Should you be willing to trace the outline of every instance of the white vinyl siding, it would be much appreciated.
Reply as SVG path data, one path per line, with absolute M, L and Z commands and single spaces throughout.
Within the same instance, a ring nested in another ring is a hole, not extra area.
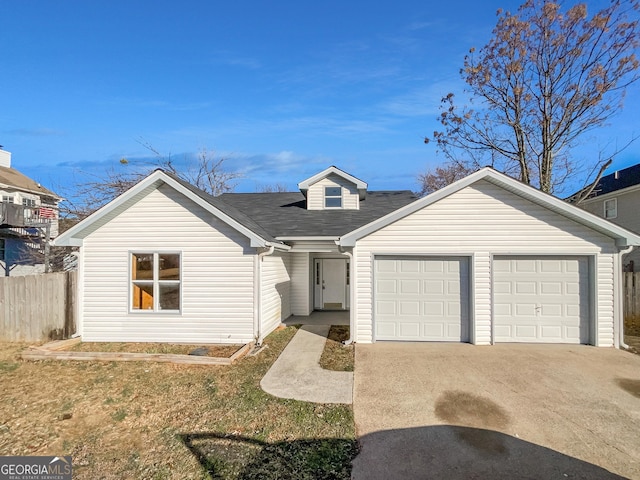
M 147 192 L 147 195 L 86 237 L 84 241 L 84 288 L 82 305 L 83 325 L 82 335 L 85 341 L 171 342 L 178 343 L 244 343 L 254 340 L 253 272 L 255 252 L 248 239 L 167 185 Z M 129 313 L 129 256 L 131 251 L 181 251 L 182 273 L 182 304 L 180 313 Z
M 276 328 L 280 323 L 291 315 L 291 260 L 289 254 L 285 253 L 275 252 L 274 254 L 263 257 L 262 262 L 262 304 L 261 308 L 262 312 L 262 327 L 261 332 L 262 336 L 266 336 Z
M 325 209 L 325 187 L 340 187 L 342 191 L 342 209 L 359 209 L 359 194 L 356 185 L 335 174 L 331 174 L 309 187 L 307 194 L 307 210 L 320 210 Z
M 296 252 L 290 253 L 291 257 L 291 312 L 294 315 L 308 316 L 312 311 L 311 288 L 310 284 L 311 280 L 310 258 L 308 252 Z
M 640 205 L 640 185 L 625 191 L 619 191 L 587 200 L 578 206 L 598 216 L 605 218 L 605 202 L 609 200 L 616 200 L 616 217 L 609 219 L 614 223 L 635 232 L 640 232 L 640 208 L 637 207 Z
M 365 343 L 373 340 L 372 327 L 373 316 L 372 299 L 372 268 L 374 255 L 422 255 L 471 256 L 471 327 L 471 342 L 478 344 L 491 344 L 492 319 L 491 302 L 491 255 L 526 254 L 549 255 L 593 255 L 597 257 L 598 267 L 596 290 L 603 296 L 613 288 L 613 270 L 601 268 L 602 264 L 611 265 L 617 248 L 612 239 L 486 181 L 480 181 L 358 240 L 355 260 L 357 267 L 357 296 L 356 341 Z M 599 296 L 597 308 L 599 313 L 604 309 L 610 313 L 604 317 L 599 317 L 598 329 L 608 331 L 613 328 L 613 315 L 609 308 L 601 305 Z M 598 345 L 610 346 L 613 339 L 610 335 L 597 338 Z M 613 295 L 609 292 L 602 302 L 612 302 Z

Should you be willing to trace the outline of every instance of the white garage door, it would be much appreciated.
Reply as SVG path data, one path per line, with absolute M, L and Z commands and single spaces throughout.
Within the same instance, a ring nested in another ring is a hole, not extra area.
M 493 262 L 494 294 L 494 330 L 496 342 L 574 343 L 589 343 L 589 272 L 588 259 L 584 257 L 495 257 Z
M 375 261 L 375 340 L 442 341 L 469 341 L 469 274 L 468 259 L 463 257 L 377 257 Z

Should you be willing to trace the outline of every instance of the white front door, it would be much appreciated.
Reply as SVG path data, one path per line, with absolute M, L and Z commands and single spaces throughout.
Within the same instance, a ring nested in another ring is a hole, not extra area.
M 315 309 L 338 310 L 343 310 L 347 308 L 347 287 L 346 283 L 347 273 L 347 263 L 346 259 L 316 259 L 315 262 Z

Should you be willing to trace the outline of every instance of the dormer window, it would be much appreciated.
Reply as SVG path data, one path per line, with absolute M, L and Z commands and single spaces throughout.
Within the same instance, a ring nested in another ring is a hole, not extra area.
M 325 208 L 342 208 L 342 187 L 325 187 Z

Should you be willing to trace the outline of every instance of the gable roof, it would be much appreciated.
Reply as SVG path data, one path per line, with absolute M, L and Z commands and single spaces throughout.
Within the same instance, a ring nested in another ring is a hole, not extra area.
M 326 169 L 299 183 L 298 187 L 302 193 L 306 196 L 306 191 L 314 184 L 332 174 L 338 175 L 349 182 L 354 184 L 359 191 L 360 199 L 363 199 L 368 186 L 367 183 L 334 166 L 331 166 Z
M 544 207 L 554 212 L 593 229 L 616 240 L 616 245 L 622 247 L 636 245 L 640 245 L 640 236 L 632 232 L 555 197 L 498 172 L 490 167 L 486 167 L 474 173 L 402 208 L 388 214 L 341 237 L 340 246 L 355 246 L 356 241 L 383 227 L 388 225 L 459 191 L 481 180 L 487 181 L 503 188 L 512 193 Z
M 415 201 L 418 197 L 409 190 L 402 191 L 378 191 L 368 192 L 366 200 L 361 201 L 359 209 L 307 210 L 305 196 L 299 192 L 275 193 L 227 193 L 217 197 L 223 202 L 250 217 L 272 236 L 281 240 L 302 237 L 339 237 Z
M 59 200 L 62 198 L 51 191 L 43 187 L 38 183 L 15 169 L 8 167 L 0 166 L 0 188 L 6 187 L 13 188 L 29 193 L 41 196 L 47 196 L 52 198 L 55 200 Z
M 83 238 L 147 195 L 151 191 L 157 189 L 161 184 L 166 184 L 193 201 L 233 228 L 249 238 L 253 247 L 273 246 L 287 250 L 291 248 L 269 235 L 264 229 L 247 216 L 210 195 L 176 176 L 159 169 L 157 169 L 138 183 L 79 223 L 56 238 L 55 244 L 59 246 L 81 246 Z

